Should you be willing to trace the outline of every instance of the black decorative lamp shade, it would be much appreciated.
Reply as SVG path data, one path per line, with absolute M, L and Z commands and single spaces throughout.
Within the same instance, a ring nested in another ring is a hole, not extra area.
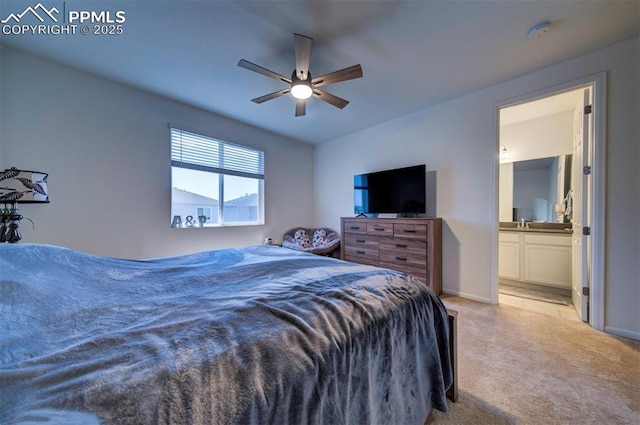
M 23 217 L 18 211 L 18 203 L 48 203 L 49 201 L 47 182 L 48 174 L 40 172 L 32 171 L 20 170 L 14 167 L 0 172 L 0 203 L 5 205 L 0 216 L 0 242 L 17 242 L 21 239 L 21 235 L 19 231 L 19 222 Z M 10 210 L 7 205 L 11 205 Z

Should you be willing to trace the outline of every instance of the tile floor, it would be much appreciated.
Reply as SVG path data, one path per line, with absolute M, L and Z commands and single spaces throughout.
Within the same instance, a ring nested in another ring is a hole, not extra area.
M 499 304 L 519 308 L 525 310 L 532 311 L 549 315 L 563 319 L 575 321 L 581 321 L 575 309 L 571 304 L 567 306 L 518 297 L 504 294 L 499 294 Z

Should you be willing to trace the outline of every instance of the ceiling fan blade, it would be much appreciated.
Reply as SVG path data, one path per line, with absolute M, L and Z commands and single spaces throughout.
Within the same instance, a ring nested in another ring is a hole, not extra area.
M 360 64 L 349 67 L 327 74 L 315 78 L 310 82 L 316 87 L 320 87 L 326 85 L 335 83 L 359 78 L 363 77 L 362 69 Z
M 294 44 L 296 63 L 296 74 L 299 79 L 303 81 L 307 79 L 311 51 L 313 39 L 309 37 L 299 34 L 294 34 Z
M 245 60 L 242 59 L 238 62 L 238 66 L 278 80 L 280 80 L 286 83 L 291 84 L 291 79 L 288 78 L 277 73 Z
M 296 99 L 296 105 L 295 116 L 297 117 L 306 115 L 306 101 L 302 99 Z
M 316 89 L 314 87 L 313 94 L 314 96 L 338 108 L 343 109 L 350 102 L 346 100 L 331 94 L 322 90 Z
M 260 97 L 252 99 L 253 102 L 259 104 L 273 99 L 289 93 L 290 89 L 288 88 L 286 89 L 280 90 Z

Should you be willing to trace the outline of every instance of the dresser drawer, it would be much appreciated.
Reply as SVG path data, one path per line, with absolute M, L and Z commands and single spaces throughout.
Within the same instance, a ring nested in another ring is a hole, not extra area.
M 428 285 L 427 275 L 424 268 L 420 268 L 412 267 L 405 265 L 399 265 L 399 264 L 383 262 L 380 262 L 380 267 L 387 268 L 399 271 L 413 276 L 417 278 Z
M 406 255 L 417 256 L 426 259 L 426 241 L 394 238 L 386 238 L 380 239 L 379 248 L 380 246 L 381 255 L 388 252 L 400 255 Z
M 392 236 L 394 231 L 393 223 L 385 223 L 375 222 L 373 223 L 367 223 L 367 234 L 373 235 L 388 236 Z
M 393 230 L 393 236 L 398 237 L 427 240 L 427 226 L 424 224 L 398 223 L 395 223 Z
M 385 251 L 380 253 L 380 263 L 390 264 L 394 266 L 402 266 L 412 268 L 420 268 L 424 270 L 426 266 L 426 256 L 422 255 L 412 255 L 407 253 L 403 253 L 394 251 Z
M 367 234 L 367 224 L 363 220 L 353 219 L 345 220 L 344 221 L 344 232 L 348 233 Z
M 345 248 L 345 258 L 347 261 L 358 262 L 362 262 L 361 260 L 365 259 L 370 260 L 375 262 L 379 261 L 379 251 L 377 247 L 355 246 L 346 245 Z M 376 264 L 374 263 L 367 263 L 370 264 Z
M 379 238 L 367 235 L 349 234 L 345 236 L 345 247 L 354 247 L 358 248 L 363 249 L 365 248 L 369 250 L 373 249 L 378 250 L 379 246 Z
M 377 259 L 372 259 L 360 256 L 356 256 L 346 255 L 345 256 L 344 260 L 349 262 L 361 264 L 374 266 L 379 267 L 379 260 Z

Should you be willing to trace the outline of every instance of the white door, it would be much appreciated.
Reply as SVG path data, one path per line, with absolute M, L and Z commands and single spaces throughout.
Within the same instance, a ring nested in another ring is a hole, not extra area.
M 583 101 L 577 105 L 574 115 L 574 145 L 572 167 L 572 192 L 567 205 L 571 207 L 573 234 L 573 249 L 572 300 L 579 317 L 585 322 L 589 322 L 589 296 L 585 295 L 583 291 L 588 293 L 590 284 L 589 279 L 589 239 L 584 228 L 590 226 L 590 221 L 588 216 L 590 187 L 591 182 L 590 173 L 585 173 L 585 167 L 590 166 L 590 145 L 592 114 L 585 114 L 585 108 L 591 104 L 591 89 L 585 89 Z

